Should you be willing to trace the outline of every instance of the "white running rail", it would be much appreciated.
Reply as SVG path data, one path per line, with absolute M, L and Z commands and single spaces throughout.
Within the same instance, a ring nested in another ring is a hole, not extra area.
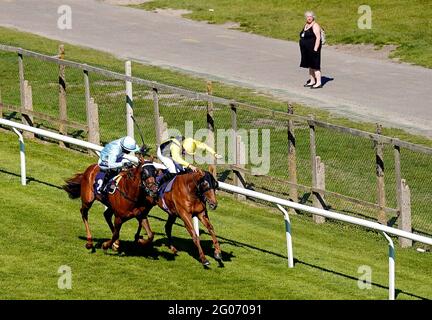
M 286 230 L 288 265 L 290 268 L 294 267 L 291 233 L 291 224 L 288 213 L 284 207 L 287 207 L 325 217 L 372 229 L 383 232 L 383 233 L 389 244 L 389 300 L 395 300 L 395 268 L 394 245 L 392 240 L 388 235 L 398 236 L 402 237 L 426 244 L 432 245 L 432 238 L 422 236 L 370 221 L 342 214 L 308 206 L 262 193 L 247 189 L 242 188 L 225 183 L 219 182 L 220 189 L 227 191 L 262 200 L 275 204 L 282 212 L 284 216 Z M 21 172 L 22 182 L 26 175 L 24 148 L 24 141 L 22 137 L 16 129 L 19 129 L 35 133 L 35 134 L 93 150 L 98 153 L 104 147 L 84 141 L 55 133 L 45 130 L 36 128 L 19 123 L 4 119 L 0 119 L 0 125 L 11 127 L 19 137 L 21 157 Z M 125 156 L 136 163 L 137 158 L 133 156 Z

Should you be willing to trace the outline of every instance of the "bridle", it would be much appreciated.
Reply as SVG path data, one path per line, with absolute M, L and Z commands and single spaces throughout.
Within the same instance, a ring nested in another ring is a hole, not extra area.
M 139 188 L 144 190 L 145 193 L 153 198 L 157 196 L 157 191 L 155 195 L 154 192 L 150 189 L 155 186 L 157 187 L 157 183 L 155 182 L 150 183 L 146 183 L 146 180 L 154 176 L 150 171 L 144 167 L 148 166 L 152 166 L 152 165 L 151 161 L 150 163 L 144 163 L 142 166 L 141 179 L 140 183 Z M 136 203 L 138 202 L 139 198 L 135 199 L 130 198 L 126 193 L 119 188 L 118 189 L 118 190 L 121 196 L 127 200 Z
M 208 202 L 208 198 L 205 195 L 205 193 L 213 189 L 215 190 L 219 187 L 218 186 L 217 180 L 215 184 L 211 181 L 209 181 L 206 179 L 207 175 L 207 173 L 205 173 L 204 177 L 201 178 L 198 182 L 193 178 L 196 188 L 197 191 L 196 192 L 197 197 L 203 201 L 204 203 L 207 202 Z M 208 183 L 208 187 L 202 189 L 204 181 Z

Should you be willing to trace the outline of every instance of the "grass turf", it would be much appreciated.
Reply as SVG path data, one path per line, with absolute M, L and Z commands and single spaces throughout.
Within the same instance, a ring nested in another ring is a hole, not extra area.
M 19 154 L 15 134 L 1 130 L 0 135 L 0 207 L 2 211 L 0 269 L 0 299 L 387 299 L 388 277 L 387 243 L 381 235 L 359 228 L 337 223 L 315 225 L 308 217 L 301 215 L 292 216 L 292 230 L 296 263 L 294 269 L 287 268 L 284 226 L 281 214 L 267 207 L 238 202 L 228 195 L 220 192 L 218 209 L 209 213 L 220 241 L 224 259 L 224 267 L 219 267 L 214 259 L 209 270 L 204 270 L 197 258 L 197 253 L 192 241 L 179 220 L 173 229 L 174 240 L 180 252 L 178 256 L 173 256 L 165 245 L 164 225 L 166 214 L 155 208 L 150 214 L 150 222 L 156 234 L 154 247 L 146 249 L 136 249 L 131 242 L 137 225 L 135 219 L 126 223 L 121 234 L 123 253 L 119 255 L 109 251 L 105 255 L 100 248 L 91 254 L 85 248 L 85 233 L 79 210 L 79 201 L 69 200 L 65 192 L 59 188 L 64 179 L 84 169 L 96 159 L 81 153 L 61 149 L 55 144 L 27 141 L 26 147 L 29 184 L 25 187 L 20 185 L 19 172 Z M 432 298 L 430 274 L 430 254 L 421 254 L 412 249 L 403 249 L 396 247 L 396 286 L 398 299 Z M 103 208 L 98 203 L 90 212 L 90 223 L 94 239 L 99 243 L 111 236 L 102 214 Z M 63 264 L 72 268 L 72 290 L 58 289 L 59 268 Z M 357 285 L 360 276 L 359 269 L 364 264 L 372 269 L 372 289 L 360 290 Z M 202 231 L 201 239 L 205 253 L 211 258 L 213 252 L 210 236 Z

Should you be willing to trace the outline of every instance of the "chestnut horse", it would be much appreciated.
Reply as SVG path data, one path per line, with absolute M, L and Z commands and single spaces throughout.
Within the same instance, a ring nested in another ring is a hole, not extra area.
M 196 215 L 207 229 L 212 238 L 215 249 L 214 256 L 216 260 L 222 261 L 221 251 L 214 229 L 209 220 L 206 207 L 207 202 L 211 210 L 215 210 L 217 206 L 217 202 L 215 190 L 218 188 L 218 183 L 211 173 L 205 171 L 198 171 L 177 175 L 171 190 L 158 199 L 158 206 L 169 214 L 165 227 L 165 231 L 168 238 L 168 245 L 172 252 L 176 254 L 177 250 L 172 244 L 172 236 L 171 238 L 172 227 L 177 217 L 182 219 L 198 250 L 201 263 L 207 267 L 210 263 L 206 258 L 201 247 L 199 238 L 194 229 L 192 219 Z
M 123 223 L 132 218 L 136 218 L 139 223 L 137 232 L 135 235 L 135 241 L 141 245 L 147 245 L 153 241 L 154 234 L 150 228 L 147 217 L 151 208 L 156 205 L 157 189 L 157 185 L 155 180 L 156 170 L 151 162 L 146 162 L 143 158 L 139 158 L 140 160 L 138 165 L 120 173 L 121 178 L 119 181 L 115 192 L 104 197 L 94 191 L 93 187 L 96 176 L 100 169 L 98 165 L 94 164 L 88 167 L 84 173 L 80 173 L 67 180 L 63 188 L 69 195 L 72 200 L 81 197 L 82 205 L 80 210 L 86 231 L 87 239 L 86 248 L 94 250 L 92 238 L 88 222 L 88 212 L 95 200 L 102 202 L 107 208 L 104 213 L 104 217 L 112 232 L 112 239 L 103 243 L 102 248 L 105 250 L 111 247 L 114 251 L 119 249 L 119 236 L 121 227 Z M 148 238 L 147 240 L 140 239 L 140 233 L 143 226 L 146 230 Z M 115 217 L 113 226 L 112 219 L 113 214 Z

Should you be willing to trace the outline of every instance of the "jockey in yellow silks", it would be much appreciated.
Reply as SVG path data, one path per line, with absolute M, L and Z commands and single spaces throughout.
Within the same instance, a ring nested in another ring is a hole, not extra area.
M 196 167 L 184 160 L 184 154 L 194 155 L 198 149 L 205 150 L 211 154 L 217 159 L 223 158 L 215 152 L 215 150 L 206 144 L 192 138 L 185 138 L 182 136 L 178 136 L 176 137 L 172 137 L 162 143 L 159 147 L 157 151 L 157 155 L 159 159 L 167 168 L 170 173 L 178 173 L 184 171 L 187 167 L 193 171 L 197 171 Z

